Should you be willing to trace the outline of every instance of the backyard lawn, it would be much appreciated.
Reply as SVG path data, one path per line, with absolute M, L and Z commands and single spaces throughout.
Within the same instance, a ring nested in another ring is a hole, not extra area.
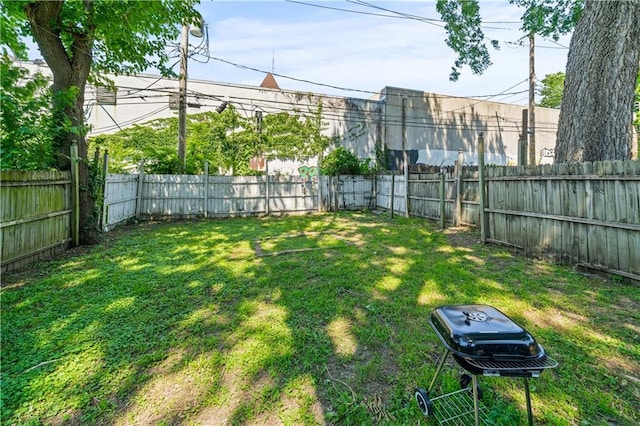
M 479 244 L 476 231 L 459 230 L 443 232 L 429 221 L 363 213 L 343 213 L 277 218 L 251 218 L 129 225 L 109 234 L 102 245 L 70 252 L 60 258 L 2 276 L 1 307 L 1 424 L 137 425 L 402 424 L 428 424 L 412 397 L 416 386 L 428 388 L 443 348 L 427 321 L 432 310 L 441 304 L 492 304 L 527 329 L 560 365 L 530 380 L 535 424 L 544 425 L 640 425 L 640 285 L 579 274 L 571 269 L 525 258 L 502 247 Z M 527 424 L 523 379 L 480 377 L 489 424 Z M 435 396 L 458 389 L 459 370 L 450 358 L 433 392 Z

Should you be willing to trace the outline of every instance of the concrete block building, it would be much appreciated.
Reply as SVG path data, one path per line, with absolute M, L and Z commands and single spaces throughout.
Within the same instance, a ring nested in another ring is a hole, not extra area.
M 407 151 L 410 164 L 451 165 L 462 150 L 466 164 L 477 164 L 477 141 L 480 133 L 484 134 L 487 150 L 486 162 L 503 165 L 516 165 L 518 155 L 518 140 L 522 131 L 522 105 L 443 95 L 402 88 L 386 87 L 368 98 L 343 97 L 282 89 L 272 74 L 268 74 L 259 86 L 251 86 L 189 79 L 187 90 L 187 114 L 216 110 L 224 101 L 233 104 L 238 112 L 248 117 L 255 116 L 258 111 L 267 114 L 286 111 L 302 114 L 316 114 L 322 106 L 323 132 L 362 159 L 376 159 L 376 150 L 386 149 L 390 158 L 390 169 L 403 169 L 403 150 Z M 152 75 L 141 74 L 133 76 L 110 76 L 115 83 L 115 92 L 104 87 L 90 86 L 86 88 L 85 99 L 86 120 L 90 127 L 89 136 L 117 131 L 131 125 L 178 114 L 178 80 Z M 536 163 L 551 163 L 553 158 L 559 110 L 536 107 Z M 301 164 L 289 161 L 270 161 L 269 171 L 274 173 L 295 174 Z M 49 72 L 45 64 L 30 61 L 19 63 L 31 71 Z M 317 165 L 317 159 L 309 159 L 305 164 L 311 166 Z

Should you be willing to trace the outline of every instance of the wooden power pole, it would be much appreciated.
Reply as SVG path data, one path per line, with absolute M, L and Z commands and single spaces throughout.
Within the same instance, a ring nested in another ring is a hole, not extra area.
M 182 28 L 182 36 L 180 50 L 180 70 L 179 91 L 178 144 L 177 150 L 178 154 L 178 173 L 185 173 L 186 165 L 186 123 L 187 101 L 187 71 L 188 49 L 189 25 L 184 24 Z
M 531 32 L 529 36 L 529 112 L 528 146 L 529 160 L 529 164 L 534 165 L 536 164 L 536 154 L 535 131 L 535 88 L 536 84 L 535 65 L 535 33 Z

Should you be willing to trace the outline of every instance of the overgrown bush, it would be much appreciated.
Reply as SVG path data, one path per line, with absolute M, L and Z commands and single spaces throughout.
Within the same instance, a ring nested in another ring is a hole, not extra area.
M 41 74 L 30 75 L 27 70 L 14 65 L 8 55 L 2 54 L 0 58 L 0 84 L 2 89 L 0 93 L 0 169 L 31 170 L 45 170 L 55 167 L 56 161 L 53 142 L 55 133 L 51 126 L 51 93 L 49 89 L 50 82 Z
M 370 159 L 366 159 L 361 161 L 350 151 L 342 147 L 340 147 L 335 149 L 321 160 L 320 165 L 320 170 L 321 174 L 333 176 L 342 175 L 355 175 L 372 173 L 375 169 L 372 165 Z

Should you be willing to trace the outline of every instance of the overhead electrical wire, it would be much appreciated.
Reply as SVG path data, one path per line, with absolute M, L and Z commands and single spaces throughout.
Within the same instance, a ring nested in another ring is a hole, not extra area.
M 483 124 L 478 126 L 471 123 L 451 125 L 446 119 L 435 121 L 427 121 L 422 117 L 414 117 L 410 116 L 405 119 L 405 123 L 408 128 L 437 129 L 442 130 L 467 130 L 480 129 L 487 130 L 497 128 L 512 132 L 518 131 L 518 126 L 508 125 L 501 125 Z M 291 103 L 282 101 L 271 101 L 262 99 L 242 98 L 231 98 L 232 104 L 239 106 L 246 106 L 250 108 L 258 106 L 268 109 L 273 113 L 282 112 L 291 113 Z M 345 125 L 354 124 L 361 124 L 363 118 L 366 120 L 374 120 L 376 115 L 381 114 L 377 111 L 363 111 L 362 114 L 365 117 L 349 116 L 338 111 L 329 111 L 328 108 L 323 110 L 322 120 L 332 119 L 341 120 Z M 402 121 L 400 116 L 385 114 L 385 125 L 391 125 L 400 126 Z M 556 128 L 555 126 L 548 127 L 540 125 L 538 129 L 542 132 L 548 131 L 555 132 Z M 486 117 L 487 121 L 493 120 L 496 116 L 490 115 L 476 114 L 475 117 Z M 204 103 L 200 106 L 214 108 L 220 104 L 210 104 Z M 264 105 L 256 105 L 254 101 L 260 101 Z M 202 98 L 211 97 L 202 93 Z M 510 122 L 505 117 L 498 117 L 508 122 Z M 111 125 L 108 129 L 115 129 Z M 167 108 L 166 104 L 161 110 Z M 106 130 L 102 128 L 98 130 Z
M 267 99 L 255 97 L 245 97 L 235 95 L 230 98 L 236 101 L 245 101 L 263 103 L 268 105 L 281 104 L 290 110 L 293 100 L 287 101 L 283 100 Z M 161 93 L 153 95 L 136 95 L 132 96 L 126 95 L 118 99 L 139 99 L 166 97 L 167 94 L 176 94 L 175 89 L 167 88 L 161 89 L 149 89 L 146 91 Z M 214 99 L 222 102 L 228 97 L 227 95 L 206 93 L 194 90 L 192 88 L 188 90 L 188 95 L 200 99 Z M 505 95 L 515 95 L 527 92 L 527 90 L 512 92 L 507 91 L 527 81 L 527 78 L 497 94 L 489 96 L 494 97 Z M 487 101 L 473 99 L 450 97 L 457 99 L 466 99 L 472 103 L 464 105 L 457 109 L 439 112 L 441 114 L 446 114 L 470 107 L 478 103 Z M 413 98 L 418 98 L 427 102 L 433 98 L 442 98 L 442 96 L 428 94 L 424 95 L 417 95 Z M 322 99 L 331 99 L 335 96 L 315 95 L 318 102 Z M 381 101 L 369 99 L 356 99 L 363 102 L 375 104 Z M 341 110 L 347 112 L 352 110 L 346 107 L 338 107 L 332 106 L 333 109 Z M 135 87 L 123 86 L 119 87 L 123 89 L 135 89 Z M 388 102 L 386 105 L 399 107 L 401 105 L 396 105 Z M 136 103 L 126 102 L 122 104 L 129 105 Z M 355 99 L 353 98 L 344 98 L 334 97 L 337 99 Z M 138 104 L 149 103 L 153 102 L 145 101 Z M 291 96 L 295 96 L 295 92 L 291 92 Z
M 214 57 L 209 57 L 210 59 L 228 64 L 241 69 L 245 69 L 262 73 L 263 74 L 269 74 L 282 78 L 307 83 L 313 85 L 332 88 L 348 92 L 357 92 L 375 95 L 380 95 L 380 91 L 374 91 L 337 86 L 325 83 L 321 83 L 309 80 L 293 77 L 264 70 L 250 66 L 236 63 L 225 59 Z M 496 94 L 466 96 L 452 95 L 445 95 L 435 94 L 435 97 L 448 98 L 474 99 L 479 98 L 491 98 L 496 96 Z M 423 97 L 423 95 L 406 95 L 409 97 Z M 413 89 L 407 89 L 405 90 L 416 91 Z M 430 92 L 421 92 L 424 93 L 432 93 Z M 502 94 L 501 91 L 498 95 Z
M 234 103 L 252 108 L 256 107 L 259 102 L 266 108 L 274 109 L 273 104 L 283 104 L 284 106 L 278 110 L 291 112 L 291 102 L 284 101 L 268 100 L 260 98 L 246 98 L 235 96 L 233 99 Z M 221 101 L 227 96 L 223 95 L 212 95 L 196 91 L 190 90 L 189 95 L 204 99 L 209 98 Z M 515 92 L 506 92 L 509 90 L 527 81 L 527 78 L 520 82 L 496 94 L 486 96 L 490 98 L 507 95 L 513 95 L 526 92 L 526 90 Z M 148 98 L 158 96 L 164 96 L 175 92 L 174 88 L 150 89 L 150 91 L 162 92 L 163 95 L 132 96 L 131 98 Z M 466 98 L 462 98 L 476 101 L 451 111 L 443 111 L 437 115 L 441 116 L 445 114 L 472 107 L 477 104 L 485 101 Z M 421 94 L 410 97 L 415 97 L 425 99 L 436 97 L 457 98 L 453 96 L 429 94 L 425 95 Z M 337 97 L 332 95 L 315 95 L 319 98 L 330 98 Z M 357 99 L 364 102 L 377 102 L 376 100 L 368 99 Z M 422 120 L 417 127 L 424 127 L 426 123 Z M 334 118 L 338 118 L 345 119 L 344 115 L 334 115 Z M 119 86 L 125 89 L 138 89 L 135 87 Z M 387 115 L 387 122 L 390 123 L 393 118 Z M 324 116 L 329 118 L 329 114 L 325 111 Z M 485 116 L 489 119 L 493 119 L 493 116 Z M 345 111 L 350 111 L 346 108 L 341 108 Z M 544 131 L 540 125 L 539 130 Z M 554 126 L 556 123 L 548 123 Z M 555 132 L 555 126 L 551 129 Z M 399 121 L 399 117 L 394 118 Z M 147 101 L 142 103 L 151 103 Z M 249 102 L 242 102 L 243 100 Z M 133 103 L 126 103 L 130 105 Z M 333 109 L 336 109 L 334 105 Z
M 399 19 L 419 20 L 424 22 L 443 23 L 442 19 L 423 17 L 418 15 L 404 14 L 405 16 L 394 11 L 387 10 L 395 14 L 387 14 L 368 12 L 352 9 L 348 9 L 329 6 L 323 4 L 313 3 L 295 0 L 286 0 L 287 2 L 292 3 L 324 9 L 339 11 L 350 13 L 366 15 Z M 485 23 L 494 24 L 517 24 L 521 21 L 484 21 Z M 349 1 L 346 2 L 363 5 L 359 2 Z M 375 7 L 381 10 L 386 10 L 386 9 Z M 370 7 L 370 4 L 365 6 Z
M 317 86 L 330 88 L 342 91 L 349 92 L 365 93 L 372 95 L 378 95 L 380 92 L 373 91 L 334 85 L 332 84 L 316 82 L 311 80 L 289 76 L 260 69 L 254 67 L 233 62 L 226 59 L 215 57 L 208 55 L 204 55 L 207 60 L 213 60 L 224 63 L 242 69 L 258 72 L 266 75 L 270 73 L 275 76 L 282 78 L 309 84 Z M 456 97 L 465 99 L 474 98 L 492 98 L 497 95 L 482 95 L 466 96 L 444 95 L 437 95 L 445 98 Z M 161 77 L 149 85 L 151 86 L 164 77 Z M 358 1 L 357 4 L 367 4 L 369 3 Z M 377 7 L 379 6 L 371 5 L 373 7 Z M 49 31 L 43 28 L 41 28 L 45 31 Z M 394 12 L 398 14 L 402 12 Z M 177 62 L 171 66 L 175 66 Z
M 310 80 L 297 78 L 275 73 L 270 74 L 283 78 L 325 87 L 333 88 L 339 90 L 365 93 L 378 95 L 379 92 L 342 87 L 323 83 L 314 82 Z M 169 107 L 168 104 L 159 109 L 127 121 L 120 124 L 123 125 L 134 124 L 154 115 Z M 239 68 L 251 70 L 267 74 L 270 72 L 251 67 L 235 63 L 221 58 L 207 56 L 207 58 L 226 63 L 235 66 Z M 478 101 L 454 110 L 441 112 L 439 115 L 452 113 L 461 109 L 465 109 L 471 107 L 476 104 L 484 101 L 479 99 Z M 505 94 L 506 91 L 522 83 L 521 82 L 495 95 L 485 95 L 490 99 Z M 149 85 L 145 90 L 147 90 L 163 78 L 161 77 Z M 113 129 L 121 126 L 113 120 L 117 127 L 111 126 L 108 128 Z M 359 1 L 354 3 L 368 5 L 368 3 Z M 420 127 L 425 127 L 424 122 L 420 122 Z M 145 89 L 135 88 L 135 90 L 144 91 Z M 453 96 L 441 95 L 443 97 L 451 97 Z M 415 95 L 421 97 L 425 97 L 422 95 Z M 465 100 L 470 98 L 462 97 Z M 371 5 L 377 9 L 379 7 Z M 47 29 L 42 28 L 45 32 Z M 401 14 L 401 12 L 393 12 Z M 288 107 L 287 111 L 291 111 Z M 487 129 L 487 126 L 482 127 Z M 247 104 L 251 106 L 254 104 Z

